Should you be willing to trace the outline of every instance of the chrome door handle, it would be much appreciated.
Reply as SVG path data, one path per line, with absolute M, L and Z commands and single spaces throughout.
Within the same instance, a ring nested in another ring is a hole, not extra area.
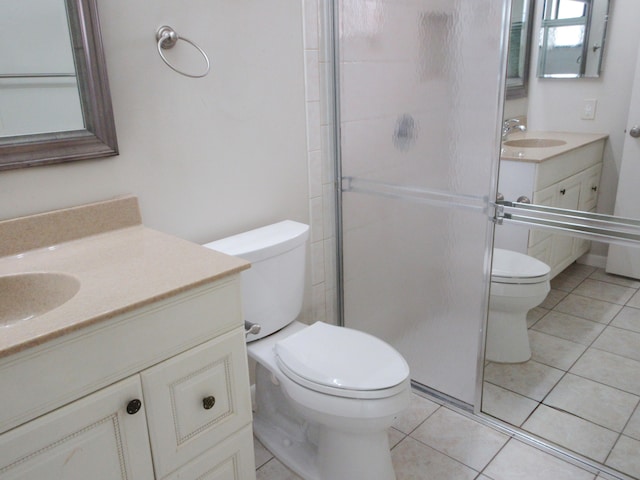
M 639 138 L 640 136 L 640 126 L 636 125 L 634 125 L 629 131 L 630 136 L 631 136 L 634 138 Z

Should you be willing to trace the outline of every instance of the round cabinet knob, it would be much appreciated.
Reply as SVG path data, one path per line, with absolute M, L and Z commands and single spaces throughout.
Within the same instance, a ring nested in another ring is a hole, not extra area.
M 566 194 L 566 189 L 561 189 L 560 192 L 563 196 L 564 195 Z
M 591 189 L 592 191 L 596 192 L 598 188 L 597 186 L 592 186 Z
M 212 408 L 215 404 L 216 401 L 214 396 L 208 396 L 203 399 L 203 405 L 204 409 L 208 410 Z
M 140 409 L 142 405 L 142 402 L 138 399 L 132 399 L 127 405 L 126 410 L 128 414 L 132 415 L 137 413 Z
M 640 126 L 636 125 L 634 125 L 630 130 L 629 132 L 630 136 L 634 137 L 635 138 L 639 138 L 640 136 Z

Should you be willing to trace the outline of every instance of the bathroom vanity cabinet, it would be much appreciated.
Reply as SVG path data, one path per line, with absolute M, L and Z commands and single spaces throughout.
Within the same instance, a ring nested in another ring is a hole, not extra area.
M 0 222 L 0 287 L 0 401 L 0 480 L 109 480 L 186 479 L 255 480 L 250 390 L 241 302 L 240 272 L 250 266 L 247 262 L 142 226 L 136 198 L 128 197 Z M 69 296 L 66 285 L 76 286 Z
M 11 387 L 0 413 L 0 478 L 5 479 L 180 479 L 255 479 L 248 372 L 241 315 L 239 278 L 237 274 L 206 287 L 202 287 L 6 358 L 0 362 L 0 384 Z
M 535 204 L 567 209 L 586 211 L 595 211 L 602 168 L 603 153 L 606 136 L 595 134 L 577 134 L 557 133 L 558 138 L 563 138 L 567 140 L 565 145 L 548 149 L 543 148 L 511 149 L 504 151 L 500 164 L 500 177 L 498 190 L 503 194 L 506 200 L 515 201 L 522 196 L 526 196 Z M 589 241 L 538 229 L 527 229 L 505 225 L 496 227 L 495 246 L 521 252 L 537 258 L 550 266 L 552 278 L 589 250 L 590 245 Z

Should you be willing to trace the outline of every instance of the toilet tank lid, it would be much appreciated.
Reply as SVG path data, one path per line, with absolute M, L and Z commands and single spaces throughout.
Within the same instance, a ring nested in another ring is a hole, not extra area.
M 278 255 L 303 244 L 308 237 L 309 225 L 289 220 L 280 222 L 221 239 L 204 245 L 206 247 L 230 255 L 241 257 L 251 262 L 255 262 Z

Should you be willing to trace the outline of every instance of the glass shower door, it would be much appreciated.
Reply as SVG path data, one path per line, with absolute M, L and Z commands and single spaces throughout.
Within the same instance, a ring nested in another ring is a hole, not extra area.
M 474 405 L 476 395 L 476 379 L 482 353 L 482 331 L 486 316 L 493 212 L 488 199 L 495 195 L 504 77 L 504 18 L 508 18 L 507 2 L 490 0 L 341 0 L 337 2 L 338 34 L 338 107 L 341 167 L 341 217 L 343 316 L 345 326 L 370 332 L 395 346 L 407 359 L 415 383 L 464 404 Z

